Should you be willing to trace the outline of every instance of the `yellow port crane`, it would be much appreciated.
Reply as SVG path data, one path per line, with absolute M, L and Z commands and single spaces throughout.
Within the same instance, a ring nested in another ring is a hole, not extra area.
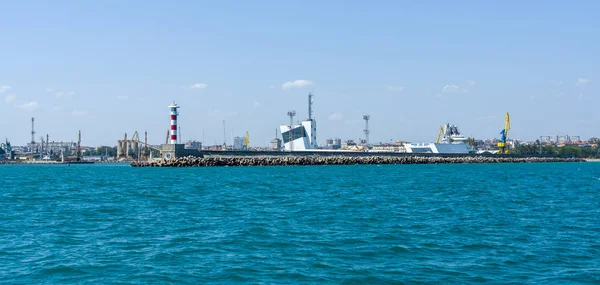
M 243 150 L 248 150 L 249 142 L 249 134 L 250 133 L 246 132 L 245 137 L 243 143 Z
M 509 149 L 507 145 L 506 145 L 509 129 L 510 131 L 510 120 L 509 113 L 507 112 L 505 117 L 505 121 L 504 128 L 500 133 L 501 134 L 501 138 L 499 142 L 498 143 L 498 147 L 499 149 L 497 153 L 500 154 L 509 154 Z
M 440 141 L 441 136 L 443 132 L 443 126 L 440 126 L 437 137 L 436 142 L 437 143 L 441 142 Z

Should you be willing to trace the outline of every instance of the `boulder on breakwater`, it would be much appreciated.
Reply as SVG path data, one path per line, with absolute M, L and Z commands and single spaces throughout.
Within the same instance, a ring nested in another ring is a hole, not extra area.
M 543 157 L 508 157 L 498 156 L 494 157 L 486 156 L 467 156 L 449 157 L 427 156 L 357 156 L 350 157 L 348 156 L 267 156 L 245 157 L 189 157 L 182 157 L 168 160 L 164 159 L 152 161 L 146 161 L 132 162 L 130 166 L 137 167 L 197 167 L 220 166 L 270 166 L 313 165 L 342 165 L 365 164 L 444 164 L 467 163 L 513 163 L 536 162 L 582 162 L 586 160 L 575 158 Z

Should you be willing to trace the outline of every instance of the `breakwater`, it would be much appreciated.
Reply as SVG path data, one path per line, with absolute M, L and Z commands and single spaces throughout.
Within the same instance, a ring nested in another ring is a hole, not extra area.
M 365 164 L 445 164 L 468 163 L 515 163 L 538 162 L 582 162 L 586 160 L 575 158 L 543 157 L 536 157 L 468 156 L 441 157 L 435 156 L 403 156 L 399 157 L 381 156 L 355 156 L 351 157 L 345 156 L 271 156 L 237 157 L 216 156 L 214 157 L 184 157 L 168 160 L 164 159 L 152 161 L 146 161 L 132 162 L 130 166 L 137 167 L 199 167 L 222 166 L 289 166 L 312 165 L 342 165 Z

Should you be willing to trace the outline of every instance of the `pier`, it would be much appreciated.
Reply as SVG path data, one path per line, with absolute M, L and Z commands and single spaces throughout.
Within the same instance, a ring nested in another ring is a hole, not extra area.
M 453 164 L 476 163 L 521 163 L 544 162 L 584 162 L 584 159 L 574 158 L 546 157 L 529 157 L 479 156 L 365 156 L 290 156 L 258 156 L 248 157 L 230 156 L 184 157 L 172 159 L 163 159 L 152 161 L 146 161 L 132 162 L 131 167 L 199 167 L 232 166 L 297 166 L 320 165 L 343 165 L 366 164 Z

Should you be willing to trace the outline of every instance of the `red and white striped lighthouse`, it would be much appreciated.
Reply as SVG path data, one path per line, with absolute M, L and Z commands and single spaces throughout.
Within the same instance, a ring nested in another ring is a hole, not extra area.
M 177 122 L 178 110 L 179 106 L 174 102 L 169 106 L 170 110 L 171 121 L 170 128 L 170 144 L 176 144 L 177 142 Z

